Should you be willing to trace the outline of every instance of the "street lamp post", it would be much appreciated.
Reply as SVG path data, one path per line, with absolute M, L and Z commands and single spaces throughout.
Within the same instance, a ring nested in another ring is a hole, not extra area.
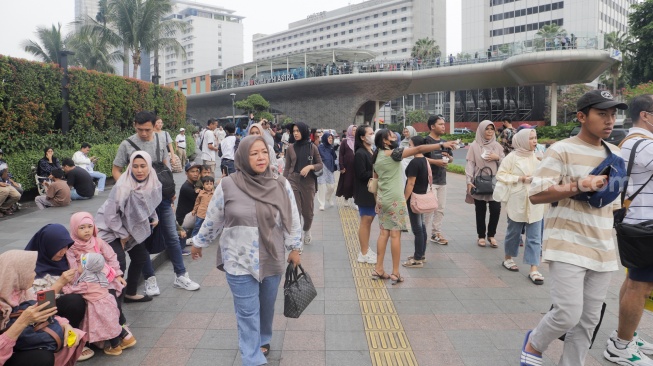
M 477 109 L 477 122 L 480 123 L 480 107 L 475 108 Z
M 230 95 L 232 99 L 232 121 L 235 127 L 235 101 L 236 93 L 231 93 Z
M 60 65 L 63 70 L 63 76 L 61 80 L 61 95 L 64 101 L 61 112 L 61 122 L 60 126 L 61 128 L 62 134 L 66 134 L 69 130 L 69 114 L 70 110 L 68 102 L 69 98 L 69 92 L 68 85 L 69 81 L 68 66 L 68 56 L 76 55 L 73 51 L 62 50 L 59 55 L 60 57 Z

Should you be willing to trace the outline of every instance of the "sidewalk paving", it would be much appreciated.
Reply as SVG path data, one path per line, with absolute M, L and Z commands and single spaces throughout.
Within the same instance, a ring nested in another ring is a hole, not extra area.
M 500 249 L 478 247 L 475 243 L 474 207 L 464 203 L 464 177 L 449 173 L 448 195 L 444 232 L 451 243 L 446 246 L 428 244 L 425 268 L 400 268 L 406 282 L 393 286 L 387 281 L 384 286 L 390 297 L 385 305 L 399 315 L 398 329 L 405 333 L 408 350 L 418 365 L 517 365 L 525 331 L 535 326 L 550 306 L 547 264 L 540 266 L 546 282 L 543 286 L 535 286 L 527 279 L 528 267 L 516 259 L 520 272 L 509 272 L 501 266 L 506 220 L 504 212 L 497 232 Z M 279 291 L 275 311 L 274 332 L 269 358 L 269 365 L 397 365 L 397 358 L 371 358 L 372 337 L 366 319 L 359 269 L 352 269 L 346 236 L 350 208 L 341 207 L 316 212 L 313 228 L 313 244 L 306 246 L 302 258 L 303 266 L 311 276 L 319 294 L 298 320 L 283 317 L 283 292 Z M 171 264 L 167 261 L 157 269 L 157 278 L 162 294 L 149 303 L 124 305 L 125 314 L 139 344 L 116 358 L 99 353 L 84 365 L 240 365 L 236 323 L 231 295 L 224 274 L 215 268 L 216 244 L 204 251 L 204 257 L 198 261 L 183 257 L 191 277 L 203 286 L 199 291 L 189 292 L 171 287 L 174 278 Z M 105 192 L 91 200 L 72 203 L 70 207 L 22 212 L 18 217 L 0 220 L 0 252 L 12 249 L 22 249 L 37 230 L 46 223 L 57 222 L 67 226 L 71 213 L 82 210 L 95 213 L 109 193 Z M 614 273 L 606 301 L 608 305 L 600 331 L 585 365 L 613 365 L 602 357 L 608 334 L 617 327 L 618 293 L 625 273 L 621 270 Z M 562 342 L 556 340 L 545 354 L 545 365 L 555 365 L 562 350 Z M 653 316 L 646 311 L 639 332 L 647 339 L 653 339 Z M 410 233 L 402 233 L 402 260 L 412 254 L 414 236 Z M 379 229 L 375 219 L 370 240 L 374 249 Z M 388 272 L 391 268 L 389 248 L 384 266 Z M 184 179 L 184 174 L 174 174 L 179 186 Z M 380 287 L 384 284 L 371 283 L 371 287 Z M 372 266 L 364 265 L 364 270 L 371 270 Z

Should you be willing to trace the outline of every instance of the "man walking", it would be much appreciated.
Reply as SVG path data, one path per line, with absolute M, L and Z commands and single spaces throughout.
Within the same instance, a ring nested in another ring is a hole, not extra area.
M 175 138 L 175 142 L 179 158 L 180 158 L 182 167 L 186 166 L 187 159 L 186 146 L 186 141 L 185 130 L 184 128 L 180 128 L 179 133 Z
M 218 145 L 215 141 L 214 131 L 217 127 L 218 121 L 212 118 L 207 121 L 207 127 L 202 136 L 200 143 L 200 147 L 202 154 L 201 159 L 202 157 L 203 164 L 209 167 L 212 175 L 215 174 L 216 166 L 216 152 L 218 149 L 217 145 Z
M 121 143 L 113 163 L 112 176 L 117 181 L 125 168 L 129 163 L 131 154 L 137 150 L 133 145 L 137 146 L 139 150 L 147 152 L 152 158 L 153 163 L 160 162 L 166 164 L 170 158 L 165 144 L 161 143 L 159 137 L 154 135 L 154 124 L 156 117 L 150 112 L 143 111 L 136 114 L 134 125 L 136 132 Z M 164 196 L 156 211 L 165 242 L 167 254 L 171 261 L 176 275 L 173 286 L 191 291 L 200 289 L 200 285 L 191 280 L 184 265 L 178 234 L 176 230 L 175 216 L 172 206 L 173 193 L 170 197 Z M 152 167 L 150 174 L 157 174 Z M 160 160 L 156 160 L 158 156 Z
M 632 200 L 624 219 L 624 223 L 635 224 L 650 220 L 653 216 L 653 182 L 649 181 L 653 174 L 653 110 L 653 95 L 649 94 L 639 96 L 633 99 L 629 107 L 629 111 L 633 125 L 622 145 L 621 155 L 628 165 L 632 149 L 637 144 L 626 197 L 632 197 L 635 192 L 640 191 Z M 622 285 L 620 292 L 619 321 L 617 330 L 612 332 L 607 342 L 607 346 L 603 356 L 610 361 L 622 365 L 653 365 L 653 361 L 643 354 L 653 354 L 653 344 L 645 341 L 635 332 L 639 324 L 644 308 L 646 299 L 653 289 L 653 268 L 630 268 L 626 279 Z
M 446 175 L 448 163 L 452 157 L 452 151 L 449 149 L 443 149 L 431 152 L 427 159 L 431 165 L 432 175 L 432 189 L 436 193 L 438 201 L 438 209 L 434 212 L 425 215 L 425 223 L 431 222 L 431 234 L 430 241 L 437 244 L 443 245 L 447 245 L 448 241 L 444 236 L 441 229 L 446 205 Z M 427 126 L 430 131 L 429 135 L 425 138 L 426 143 L 431 144 L 442 144 L 447 141 L 440 137 L 445 133 L 446 127 L 443 117 L 439 116 L 430 116 L 427 122 Z
M 534 204 L 558 203 L 547 212 L 543 246 L 543 260 L 549 263 L 550 292 L 553 308 L 545 314 L 535 329 L 527 332 L 522 348 L 520 366 L 542 366 L 542 355 L 553 341 L 566 334 L 562 355 L 558 366 L 583 366 L 590 347 L 592 333 L 599 321 L 602 304 L 605 299 L 613 271 L 618 269 L 617 257 L 612 234 L 614 205 L 619 206 L 618 200 L 597 209 L 585 202 L 577 201 L 571 198 L 582 192 L 597 192 L 607 184 L 607 175 L 590 175 L 591 171 L 602 163 L 608 155 L 603 140 L 608 138 L 613 128 L 617 109 L 627 109 L 627 105 L 614 100 L 608 91 L 593 90 L 583 95 L 577 101 L 577 117 L 581 124 L 581 129 L 578 135 L 558 142 L 551 146 L 534 174 L 530 190 L 530 201 Z M 619 154 L 619 148 L 610 144 L 606 144 L 612 153 Z

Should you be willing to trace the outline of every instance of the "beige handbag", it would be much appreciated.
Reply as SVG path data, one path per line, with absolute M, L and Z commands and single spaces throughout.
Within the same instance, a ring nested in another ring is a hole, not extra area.
M 370 178 L 367 184 L 368 191 L 373 194 L 376 194 L 378 190 L 378 176 L 374 171 L 372 178 Z

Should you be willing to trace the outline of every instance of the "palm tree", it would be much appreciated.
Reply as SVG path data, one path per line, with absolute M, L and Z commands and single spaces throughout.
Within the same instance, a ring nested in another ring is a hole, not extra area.
M 439 46 L 437 45 L 435 39 L 426 38 L 418 39 L 412 48 L 411 53 L 411 57 L 423 59 L 433 58 L 439 56 L 440 52 Z
M 546 46 L 546 50 L 550 48 L 550 43 L 555 37 L 562 36 L 566 36 L 567 33 L 565 29 L 560 27 L 556 24 L 549 24 L 542 26 L 537 32 L 535 36 L 539 38 L 535 40 L 537 48 L 541 48 Z
M 61 32 L 61 23 L 58 23 L 58 26 L 53 25 L 50 29 L 43 27 L 37 27 L 36 33 L 38 38 L 38 42 L 31 40 L 26 40 L 22 42 L 22 47 L 24 47 L 25 51 L 31 53 L 45 62 L 60 64 L 60 52 L 64 50 L 66 41 Z
M 115 71 L 113 64 L 118 61 L 123 60 L 123 55 L 121 51 L 117 49 L 116 44 L 111 42 L 110 37 L 100 32 L 94 32 L 93 27 L 83 26 L 71 36 L 68 42 L 71 49 L 75 51 L 74 63 L 78 65 L 86 68 L 90 70 L 95 70 L 101 72 L 114 73 Z
M 619 51 L 621 55 L 621 60 L 613 64 L 609 71 L 609 76 L 605 75 L 601 78 L 605 82 L 612 81 L 612 89 L 613 95 L 616 95 L 617 85 L 620 84 L 625 84 L 622 73 L 623 69 L 628 66 L 629 58 L 634 48 L 635 43 L 629 34 L 618 31 L 616 32 L 612 32 L 605 34 L 604 41 L 604 49 L 613 49 Z

